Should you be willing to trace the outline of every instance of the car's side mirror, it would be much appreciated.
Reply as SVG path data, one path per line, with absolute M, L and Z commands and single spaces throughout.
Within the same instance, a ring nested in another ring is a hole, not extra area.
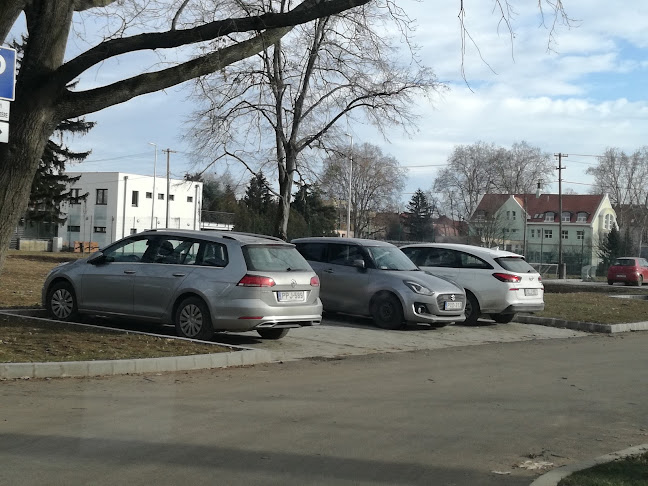
M 352 266 L 356 267 L 356 268 L 364 270 L 366 268 L 365 265 L 365 261 L 361 259 L 357 259 L 353 261 Z
M 108 258 L 100 251 L 99 251 L 88 258 L 88 263 L 92 264 L 93 265 L 100 265 L 108 262 Z

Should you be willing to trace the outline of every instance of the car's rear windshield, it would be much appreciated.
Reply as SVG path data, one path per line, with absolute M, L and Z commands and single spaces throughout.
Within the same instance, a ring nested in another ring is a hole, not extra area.
M 307 262 L 293 246 L 281 245 L 247 245 L 242 248 L 248 270 L 255 271 L 309 271 L 312 269 Z
M 615 259 L 614 266 L 635 266 L 635 261 L 634 259 L 624 258 L 620 258 L 616 260 Z
M 500 266 L 506 270 L 513 272 L 520 273 L 536 273 L 535 269 L 521 257 L 502 257 L 498 258 L 495 258 L 495 260 Z

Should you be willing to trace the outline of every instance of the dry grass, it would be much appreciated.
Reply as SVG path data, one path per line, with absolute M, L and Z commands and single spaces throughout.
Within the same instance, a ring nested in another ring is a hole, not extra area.
M 575 293 L 545 293 L 545 310 L 534 315 L 544 317 L 552 317 L 572 321 L 578 321 L 608 324 L 635 322 L 645 320 L 648 313 L 648 301 L 644 300 L 626 299 L 610 297 L 600 293 L 579 292 Z
M 217 345 L 201 344 L 171 338 L 157 337 L 121 332 L 109 332 L 59 323 L 36 325 L 27 319 L 0 315 L 0 363 L 33 362 L 121 359 L 173 356 L 225 352 L 230 350 Z M 45 278 L 50 269 L 58 263 L 81 257 L 80 254 L 64 253 L 60 254 L 10 251 L 0 277 L 0 308 L 14 307 L 37 307 L 41 305 L 41 289 Z

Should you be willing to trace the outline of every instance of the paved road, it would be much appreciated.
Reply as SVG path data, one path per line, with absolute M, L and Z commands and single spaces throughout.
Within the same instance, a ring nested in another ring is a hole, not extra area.
M 0 384 L 0 484 L 100 485 L 197 484 L 330 485 L 528 485 L 537 474 L 514 465 L 544 461 L 560 465 L 579 461 L 648 441 L 648 332 L 622 335 L 551 339 L 326 359 L 322 358 L 243 368 L 159 375 L 39 381 L 7 381 Z

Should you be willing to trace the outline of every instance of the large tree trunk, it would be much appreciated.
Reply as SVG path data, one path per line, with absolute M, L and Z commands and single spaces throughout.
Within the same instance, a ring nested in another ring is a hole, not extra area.
M 297 154 L 294 149 L 287 149 L 285 156 L 285 165 L 279 162 L 279 188 L 280 198 L 278 202 L 277 221 L 276 219 L 277 236 L 284 240 L 288 240 L 287 230 L 290 213 L 290 206 L 292 195 L 292 189 L 294 181 L 294 173 L 296 166 L 296 160 Z

